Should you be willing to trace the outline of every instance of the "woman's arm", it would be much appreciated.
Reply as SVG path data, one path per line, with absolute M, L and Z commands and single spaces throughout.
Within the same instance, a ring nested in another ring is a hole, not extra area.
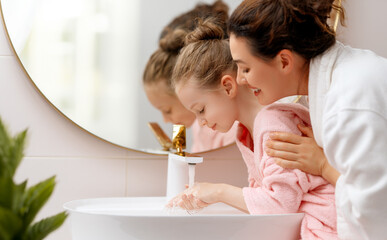
M 282 167 L 293 169 L 299 169 L 303 171 L 314 175 L 321 176 L 334 186 L 341 174 L 329 164 L 322 149 L 317 144 L 314 139 L 312 129 L 301 125 L 298 125 L 299 130 L 306 136 L 301 136 L 286 132 L 275 132 L 270 135 L 270 140 L 266 142 L 265 147 L 266 147 L 265 151 L 270 156 L 276 158 L 276 163 Z

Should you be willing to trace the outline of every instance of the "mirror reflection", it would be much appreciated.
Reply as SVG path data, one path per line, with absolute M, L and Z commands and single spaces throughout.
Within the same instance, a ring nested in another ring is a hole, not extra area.
M 80 126 L 102 138 L 123 146 L 140 150 L 161 149 L 161 147 L 148 127 L 148 122 L 158 122 L 167 135 L 172 135 L 172 125 L 165 123 L 162 114 L 148 102 L 142 83 L 142 77 L 145 66 L 150 56 L 158 47 L 158 42 L 162 29 L 175 17 L 192 9 L 198 2 L 187 0 L 170 0 L 166 1 L 148 0 L 65 0 L 0 0 L 6 25 L 13 45 L 24 67 L 42 94 L 62 112 Z M 238 5 L 239 1 L 223 1 L 228 5 L 230 12 Z M 190 149 L 192 133 L 189 129 L 187 149 Z M 201 2 L 213 5 L 214 1 L 206 0 Z

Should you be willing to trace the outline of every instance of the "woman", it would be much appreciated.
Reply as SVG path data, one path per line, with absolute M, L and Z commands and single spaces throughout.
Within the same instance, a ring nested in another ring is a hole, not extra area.
M 318 145 L 323 148 L 329 163 L 341 174 L 336 181 L 336 199 L 338 232 L 341 239 L 379 239 L 385 236 L 384 222 L 387 217 L 387 205 L 384 200 L 387 195 L 387 147 L 387 96 L 384 91 L 387 87 L 387 60 L 370 51 L 350 48 L 336 41 L 334 33 L 327 23 L 327 19 L 332 8 L 337 8 L 332 1 L 298 0 L 246 0 L 236 9 L 229 20 L 230 47 L 233 58 L 238 66 L 238 81 L 252 87 L 260 104 L 269 104 L 283 97 L 296 94 L 309 96 L 309 105 L 314 137 Z

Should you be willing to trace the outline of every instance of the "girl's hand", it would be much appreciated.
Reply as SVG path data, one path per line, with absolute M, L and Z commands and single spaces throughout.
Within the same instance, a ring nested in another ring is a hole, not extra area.
M 266 149 L 265 150 L 268 155 L 275 158 L 277 164 L 284 168 L 299 169 L 305 172 L 315 175 L 322 176 L 324 169 L 328 163 L 322 148 L 318 146 L 314 139 L 312 128 L 303 126 L 299 124 L 297 128 L 306 136 L 300 136 L 292 133 L 280 132 L 271 133 L 270 136 L 271 140 L 266 141 L 265 145 Z
M 218 184 L 208 183 L 195 183 L 193 187 L 187 189 L 178 195 L 169 202 L 168 206 L 172 207 L 173 206 L 178 206 L 184 209 L 189 210 L 201 209 L 211 204 L 215 203 L 219 201 L 217 194 L 218 190 Z

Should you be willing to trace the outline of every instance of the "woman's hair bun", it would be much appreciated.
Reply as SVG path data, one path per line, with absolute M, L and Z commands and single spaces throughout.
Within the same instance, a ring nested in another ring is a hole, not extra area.
M 166 52 L 178 54 L 180 50 L 180 49 L 184 47 L 184 41 L 187 34 L 186 30 L 180 29 L 173 29 L 175 30 L 169 29 L 165 29 L 166 33 L 164 37 L 160 39 L 159 44 L 160 48 L 164 51 Z
M 198 24 L 195 30 L 194 30 L 186 36 L 185 40 L 185 44 L 188 45 L 188 44 L 204 40 L 221 40 L 225 38 L 224 25 L 227 24 L 223 21 L 217 18 L 211 17 L 208 18 L 203 20 L 201 19 L 198 20 Z

